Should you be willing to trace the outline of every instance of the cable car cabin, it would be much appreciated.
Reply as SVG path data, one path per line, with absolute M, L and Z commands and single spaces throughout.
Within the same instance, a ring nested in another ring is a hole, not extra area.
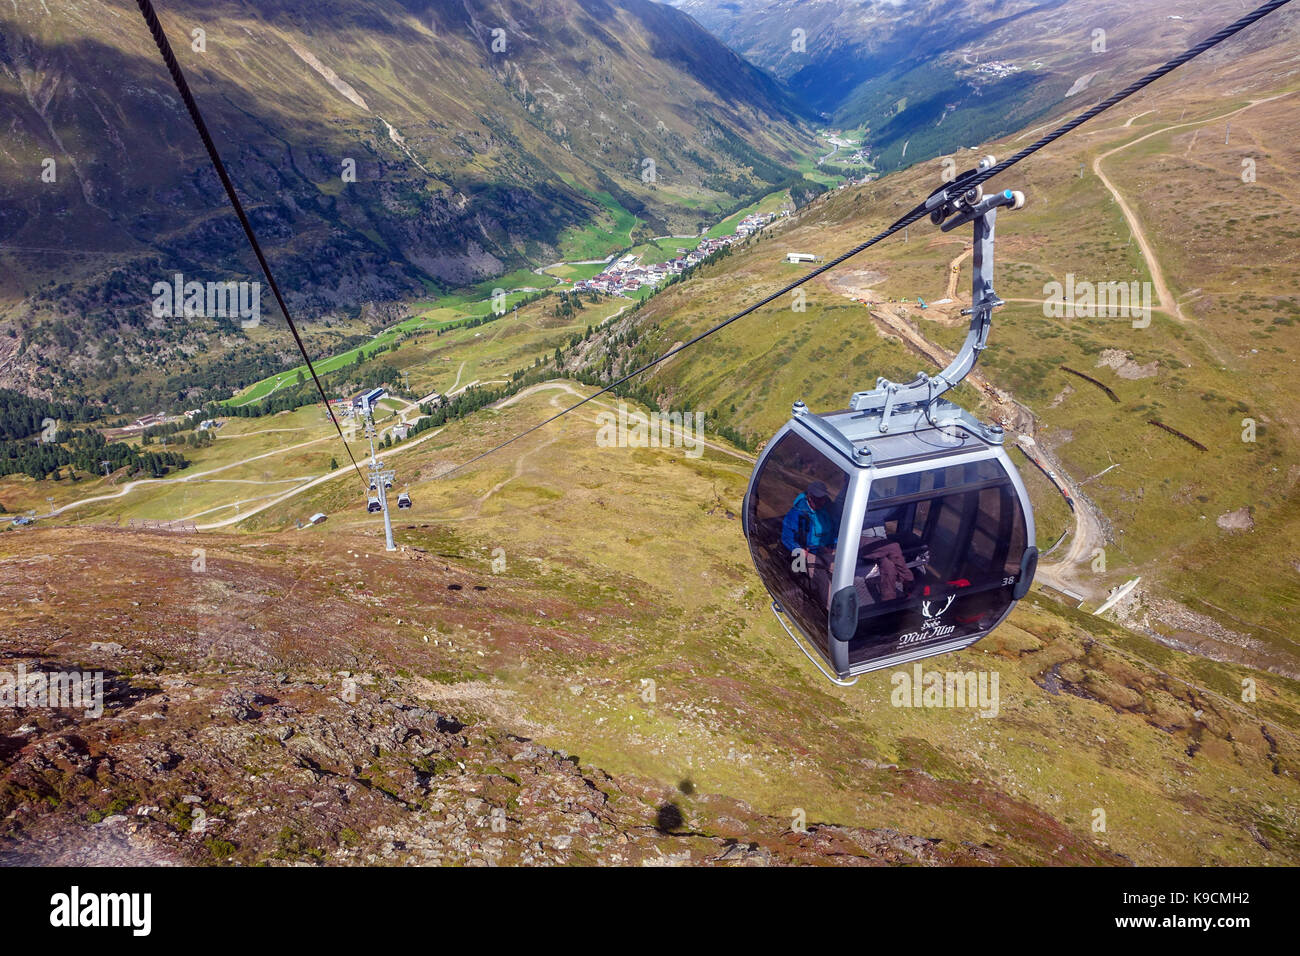
M 378 497 L 372 496 L 368 497 L 367 513 L 373 513 L 382 511 L 382 506 Z
M 412 502 L 410 496 L 406 491 L 398 494 L 397 504 L 399 508 L 412 508 Z
M 850 410 L 819 416 L 796 404 L 794 418 L 772 439 L 759 459 L 742 510 L 744 529 L 756 567 L 774 601 L 774 609 L 788 618 L 831 668 L 835 680 L 967 647 L 994 629 L 1029 588 L 1037 563 L 1032 512 L 1022 480 L 1003 448 L 1001 427 L 983 425 L 954 404 L 939 399 L 907 416 L 874 410 Z

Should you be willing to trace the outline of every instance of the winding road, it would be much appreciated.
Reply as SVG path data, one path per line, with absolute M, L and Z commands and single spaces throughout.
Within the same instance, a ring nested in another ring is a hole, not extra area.
M 1111 194 L 1130 227 L 1151 275 L 1151 281 L 1162 310 L 1182 322 L 1187 321 L 1176 298 L 1170 290 L 1156 254 L 1136 214 L 1102 168 L 1102 162 L 1109 157 L 1156 136 L 1163 135 L 1177 129 L 1199 127 L 1226 119 L 1259 105 L 1292 95 L 1294 90 L 1265 98 L 1252 100 L 1243 106 L 1205 119 L 1165 126 L 1124 143 L 1094 157 L 1091 164 L 1092 171 Z M 1128 127 L 1137 116 L 1133 116 L 1123 126 Z

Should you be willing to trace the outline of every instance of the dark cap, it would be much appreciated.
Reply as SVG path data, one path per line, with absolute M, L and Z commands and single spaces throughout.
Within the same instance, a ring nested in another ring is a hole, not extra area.
M 811 483 L 807 488 L 806 493 L 809 498 L 827 499 L 830 497 L 828 488 L 824 482 L 819 480 Z

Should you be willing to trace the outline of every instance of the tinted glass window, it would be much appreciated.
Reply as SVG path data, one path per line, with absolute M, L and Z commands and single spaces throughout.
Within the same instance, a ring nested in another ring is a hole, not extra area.
M 750 491 L 747 516 L 751 550 L 757 569 L 770 591 L 806 636 L 825 648 L 830 580 L 850 475 L 797 432 L 787 432 L 767 454 Z M 825 501 L 810 497 L 810 490 L 821 491 L 817 484 L 824 485 Z M 805 552 L 800 558 L 791 555 L 796 548 Z
M 915 646 L 959 638 L 991 629 L 1012 601 L 1011 595 L 1027 545 L 1025 516 L 1014 488 L 999 461 L 993 459 L 872 481 L 855 574 L 859 603 L 859 625 L 850 647 L 850 661 L 855 664 Z

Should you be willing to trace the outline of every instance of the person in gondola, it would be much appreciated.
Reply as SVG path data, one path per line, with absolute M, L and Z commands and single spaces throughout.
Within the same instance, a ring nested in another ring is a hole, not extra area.
M 894 516 L 887 510 L 868 511 L 865 517 L 857 558 L 855 577 L 860 599 L 869 597 L 864 580 L 874 566 L 878 566 L 880 578 L 879 588 L 882 601 L 893 600 L 914 581 L 914 574 L 908 566 L 900 545 L 888 538 L 885 523 Z
M 828 592 L 839 527 L 839 514 L 835 513 L 828 487 L 823 481 L 817 480 L 810 483 L 805 491 L 797 496 L 782 522 L 781 541 L 786 550 L 796 559 L 802 554 L 804 569 L 816 585 L 816 589 L 825 599 Z
M 793 558 L 802 553 L 804 570 L 813 582 L 814 590 L 828 603 L 840 518 L 824 481 L 814 481 L 796 498 L 782 522 L 782 544 Z M 870 572 L 878 566 L 880 600 L 892 601 L 915 580 L 899 544 L 888 539 L 885 524 L 892 516 L 887 510 L 868 511 L 857 556 L 854 579 L 860 602 L 866 604 L 875 603 L 866 584 Z

